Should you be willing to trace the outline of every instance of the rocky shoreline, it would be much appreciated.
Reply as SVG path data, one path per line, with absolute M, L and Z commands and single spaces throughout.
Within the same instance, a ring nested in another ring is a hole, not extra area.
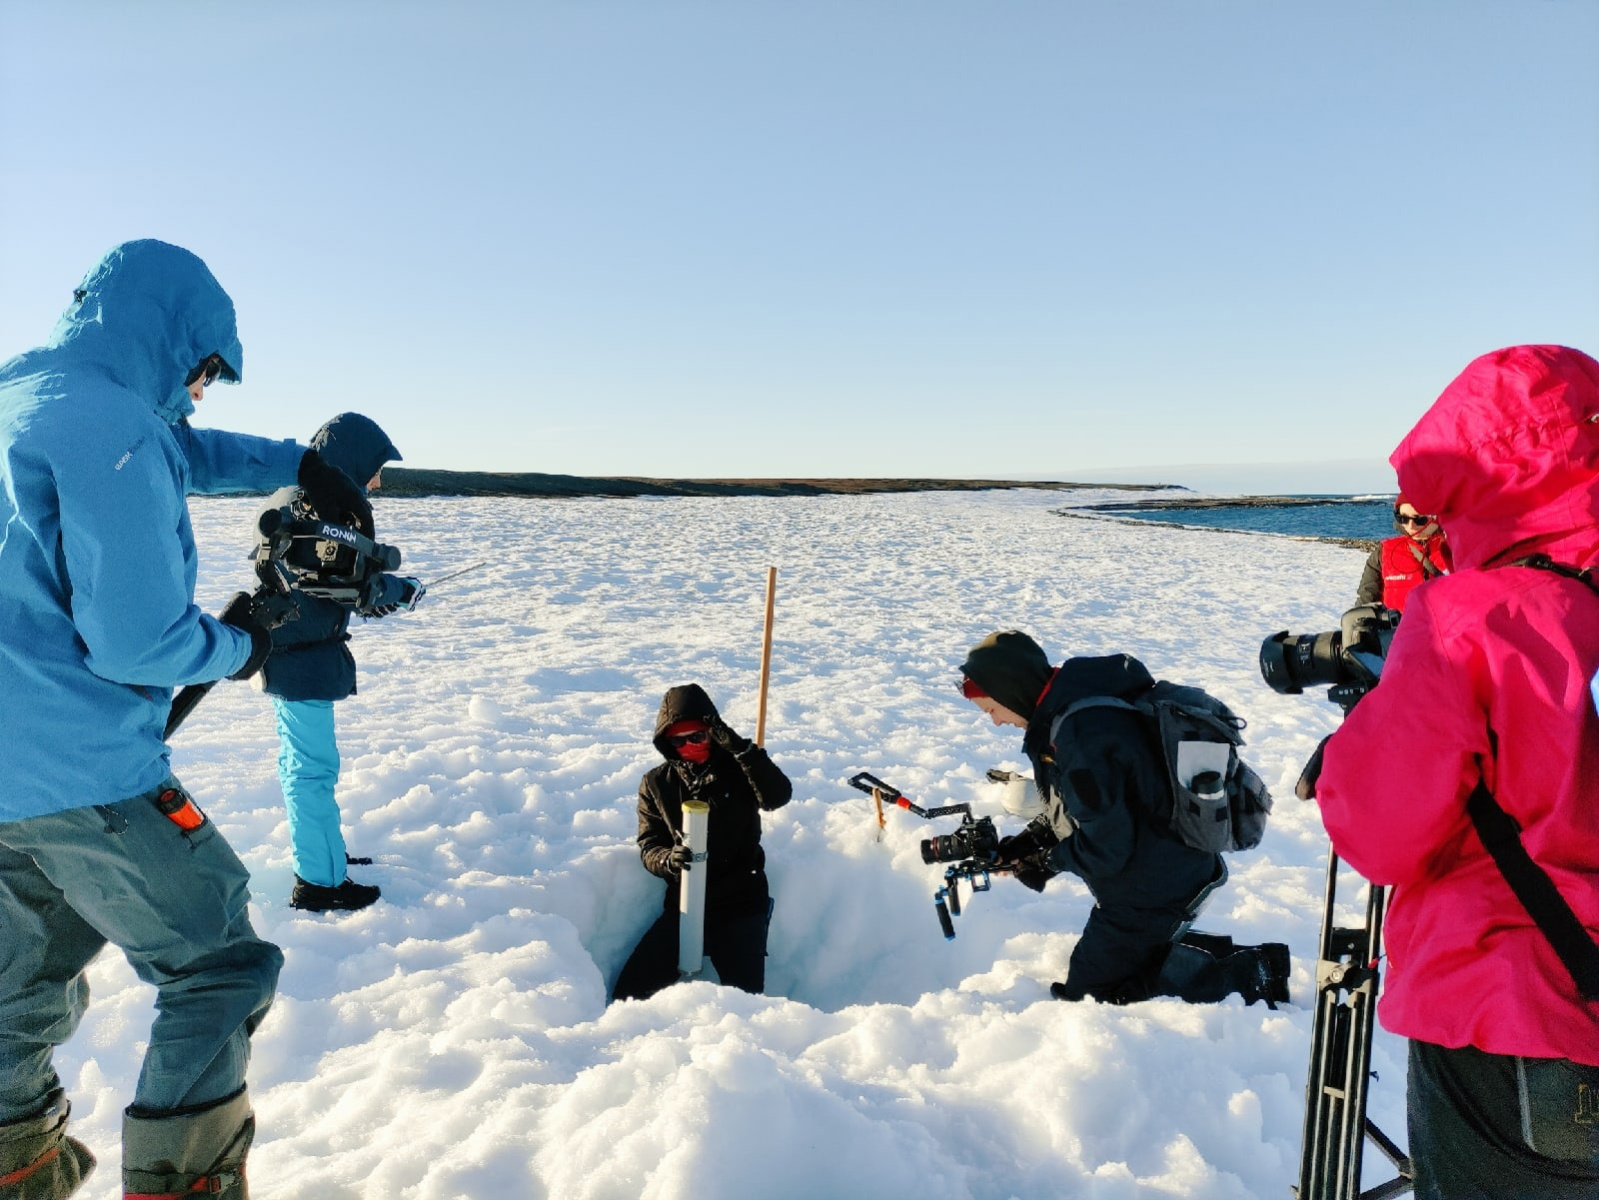
M 538 473 L 469 472 L 388 467 L 383 473 L 383 493 L 388 496 L 580 497 L 799 496 L 1011 489 L 1054 490 L 1102 489 L 1108 485 L 1059 481 L 1021 481 L 974 479 L 878 478 L 676 479 L 637 477 L 591 477 Z M 1169 490 L 1174 484 L 1116 484 L 1118 490 L 1135 491 Z

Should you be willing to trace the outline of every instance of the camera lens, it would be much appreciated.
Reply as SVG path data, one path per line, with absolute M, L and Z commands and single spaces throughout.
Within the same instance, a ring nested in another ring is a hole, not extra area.
M 1307 687 L 1336 684 L 1344 681 L 1345 674 L 1341 658 L 1341 635 L 1339 631 L 1293 636 L 1285 630 L 1263 640 L 1260 653 L 1260 668 L 1263 680 L 1280 694 L 1298 695 Z

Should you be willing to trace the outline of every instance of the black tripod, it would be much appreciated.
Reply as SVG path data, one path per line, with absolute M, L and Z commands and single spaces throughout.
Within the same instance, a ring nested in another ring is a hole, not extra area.
M 1317 969 L 1317 994 L 1306 1102 L 1299 1181 L 1294 1193 L 1298 1200 L 1385 1200 L 1411 1190 L 1412 1170 L 1408 1156 L 1365 1115 L 1375 1015 L 1386 888 L 1370 886 L 1364 928 L 1334 928 L 1339 858 L 1330 850 Z M 1398 1170 L 1397 1178 L 1362 1193 L 1360 1186 L 1364 1145 L 1368 1137 Z

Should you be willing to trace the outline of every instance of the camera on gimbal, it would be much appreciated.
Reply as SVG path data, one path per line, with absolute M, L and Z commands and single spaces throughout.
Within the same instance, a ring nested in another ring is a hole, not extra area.
M 1347 711 L 1377 684 L 1401 614 L 1377 603 L 1354 607 L 1343 614 L 1339 630 L 1295 636 L 1284 630 L 1263 640 L 1260 652 L 1260 671 L 1266 683 L 1280 694 L 1299 695 L 1306 687 L 1328 686 L 1328 697 Z
M 269 562 L 286 577 L 285 582 L 297 592 L 354 606 L 363 602 L 369 584 L 379 573 L 397 571 L 402 559 L 398 547 L 376 543 L 358 531 L 320 518 L 303 504 L 262 512 L 258 522 L 260 541 L 252 557 L 260 564 Z

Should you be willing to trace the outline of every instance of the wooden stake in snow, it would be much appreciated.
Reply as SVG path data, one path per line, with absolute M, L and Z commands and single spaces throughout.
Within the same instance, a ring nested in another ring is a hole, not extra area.
M 754 741 L 757 746 L 764 746 L 764 741 L 772 647 L 777 567 L 768 567 L 764 630 L 760 677 L 757 723 Z

